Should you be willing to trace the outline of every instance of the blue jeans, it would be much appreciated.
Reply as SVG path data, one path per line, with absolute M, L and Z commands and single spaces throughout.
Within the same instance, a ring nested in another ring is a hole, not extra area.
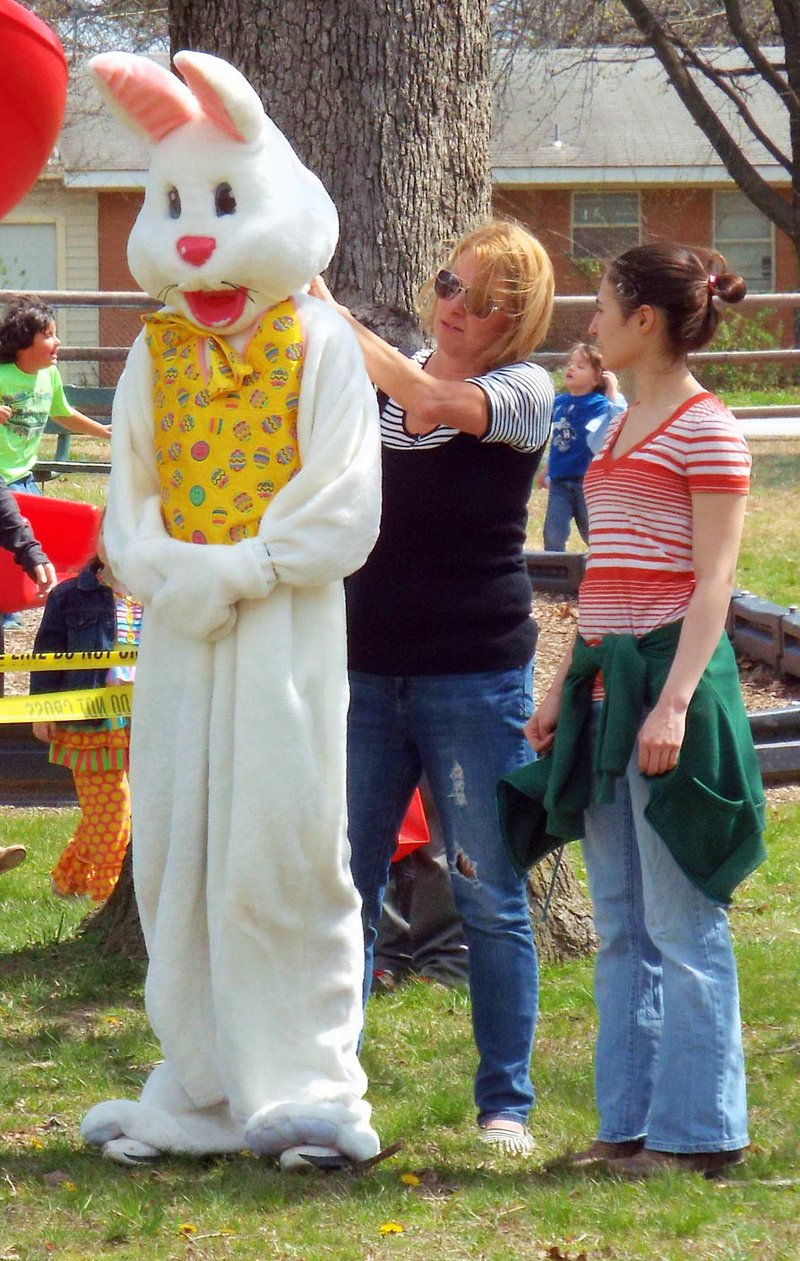
M 397 677 L 352 673 L 348 737 L 348 804 L 352 871 L 363 902 L 366 950 L 365 997 L 371 980 L 373 946 L 397 833 L 414 787 L 424 771 L 440 818 L 456 904 L 463 920 L 469 951 L 469 977 L 474 1035 L 479 1057 L 474 1093 L 480 1121 L 499 1116 L 525 1122 L 534 1098 L 529 1071 L 538 1004 L 538 971 L 524 879 L 517 878 L 507 858 L 499 829 L 494 789 L 500 777 L 531 759 L 522 729 L 532 707 L 532 666 L 508 671 L 457 675 Z
M 28 472 L 27 474 L 15 481 L 7 483 L 8 487 L 14 491 L 31 494 L 42 495 L 42 491 L 39 485 L 35 480 L 32 472 Z
M 595 966 L 595 996 L 600 1022 L 594 1063 L 600 1139 L 616 1142 L 645 1137 L 648 1149 L 687 1153 L 740 1149 L 748 1144 L 746 1094 L 736 967 L 725 913 L 691 885 L 643 814 L 650 795 L 647 782 L 637 768 L 638 752 L 635 748 L 625 776 L 617 781 L 615 802 L 588 809 L 583 847 L 600 947 Z
M 575 520 L 579 532 L 584 542 L 588 542 L 589 529 L 588 514 L 584 496 L 582 479 L 551 479 L 549 483 L 548 499 L 543 530 L 544 547 L 546 551 L 565 551 L 570 532 L 571 520 Z

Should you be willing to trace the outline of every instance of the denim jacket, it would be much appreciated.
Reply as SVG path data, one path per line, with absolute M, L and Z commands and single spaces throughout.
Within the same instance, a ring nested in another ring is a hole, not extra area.
M 93 651 L 108 651 L 114 646 L 116 632 L 115 619 L 115 599 L 112 590 L 98 581 L 99 563 L 94 559 L 74 578 L 62 582 L 49 595 L 34 645 L 34 652 Z M 35 694 L 103 687 L 109 667 L 105 665 L 96 670 L 73 670 L 32 672 L 30 678 L 30 693 Z

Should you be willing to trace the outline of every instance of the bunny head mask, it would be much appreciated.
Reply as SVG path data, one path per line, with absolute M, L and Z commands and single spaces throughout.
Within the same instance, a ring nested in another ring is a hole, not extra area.
M 180 51 L 173 59 L 185 82 L 147 58 L 121 53 L 97 55 L 89 65 L 102 95 L 129 128 L 145 136 L 153 148 L 144 203 L 129 239 L 128 259 L 132 274 L 146 292 L 202 327 L 229 335 L 245 329 L 264 311 L 303 286 L 327 266 L 337 243 L 338 219 L 334 205 L 318 179 L 304 167 L 283 135 L 267 116 L 254 89 L 231 64 L 207 54 Z

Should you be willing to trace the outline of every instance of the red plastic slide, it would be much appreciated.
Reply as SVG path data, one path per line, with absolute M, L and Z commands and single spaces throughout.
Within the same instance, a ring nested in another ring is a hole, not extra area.
M 72 576 L 94 556 L 101 514 L 101 510 L 92 505 L 32 494 L 16 494 L 20 510 L 30 523 L 34 533 L 56 570 L 59 580 Z M 42 605 L 35 585 L 15 562 L 10 553 L 0 548 L 0 612 L 15 612 Z

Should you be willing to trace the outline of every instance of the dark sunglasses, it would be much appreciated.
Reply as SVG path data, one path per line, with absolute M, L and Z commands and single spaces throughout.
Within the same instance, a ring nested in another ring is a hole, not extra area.
M 448 300 L 456 298 L 459 293 L 463 293 L 465 310 L 470 315 L 480 320 L 488 319 L 495 310 L 501 309 L 500 304 L 491 299 L 481 302 L 471 296 L 470 291 L 474 286 L 465 286 L 455 273 L 447 269 L 442 269 L 437 272 L 434 282 L 434 292 L 438 298 Z

